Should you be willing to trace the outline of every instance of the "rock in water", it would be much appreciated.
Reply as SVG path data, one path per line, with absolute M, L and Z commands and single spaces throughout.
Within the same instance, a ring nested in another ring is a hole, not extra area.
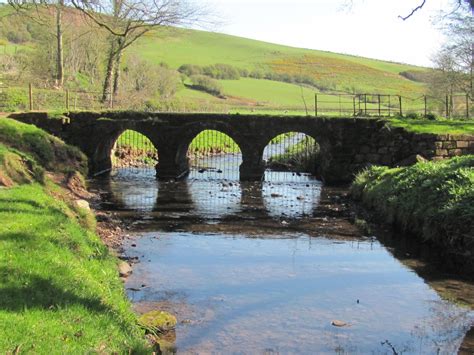
M 119 275 L 122 277 L 126 277 L 130 275 L 132 273 L 132 269 L 130 265 L 126 262 L 123 262 L 123 261 L 119 263 L 118 267 L 119 271 Z
M 172 330 L 176 327 L 177 321 L 176 317 L 169 313 L 164 311 L 157 310 L 151 311 L 144 314 L 139 317 L 138 321 L 141 326 L 154 332 L 166 332 Z
M 334 326 L 339 327 L 343 327 L 348 326 L 348 323 L 347 323 L 343 321 L 338 320 L 334 320 L 330 323 Z

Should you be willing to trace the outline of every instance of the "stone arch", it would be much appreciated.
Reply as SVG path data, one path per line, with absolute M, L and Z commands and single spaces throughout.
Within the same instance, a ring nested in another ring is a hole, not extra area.
M 156 140 L 150 138 L 145 130 L 140 129 L 136 127 L 117 127 L 112 125 L 109 127 L 101 127 L 100 131 L 96 133 L 95 138 L 100 137 L 96 140 L 96 144 L 92 153 L 90 161 L 91 166 L 90 169 L 93 174 L 99 174 L 107 172 L 112 169 L 112 161 L 111 156 L 113 148 L 120 136 L 127 130 L 131 130 L 141 134 L 148 138 L 152 143 L 155 148 L 157 148 Z
M 131 155 L 126 164 L 128 163 L 132 166 L 139 167 L 150 167 L 154 168 L 158 159 L 158 149 L 154 142 L 148 137 L 149 133 L 136 127 L 124 129 L 116 138 L 110 151 L 111 155 L 112 165 L 114 165 L 114 161 L 119 162 L 120 156 L 127 155 Z M 117 156 L 113 157 L 114 149 Z M 117 166 L 121 166 L 120 162 Z
M 282 169 L 286 166 L 291 168 L 291 165 L 295 163 L 293 159 L 297 159 L 299 154 L 301 158 L 300 162 L 304 163 L 305 158 L 307 159 L 310 157 L 316 159 L 320 149 L 320 143 L 318 139 L 318 135 L 315 135 L 311 132 L 304 130 L 290 128 L 290 129 L 281 130 L 276 132 L 272 132 L 272 135 L 267 137 L 265 141 L 266 143 L 262 155 L 262 160 L 266 161 L 266 166 L 268 169 L 270 161 L 274 163 L 270 166 L 274 169 L 278 170 Z M 294 166 L 295 170 L 316 173 L 316 162 L 312 163 L 308 163 L 312 166 Z M 284 162 L 285 158 L 278 162 L 278 160 L 272 160 L 278 157 L 284 158 L 284 156 L 292 151 L 292 146 L 296 150 L 293 152 L 294 158 Z M 305 142 L 306 148 L 303 147 L 303 151 L 299 152 L 298 149 L 301 148 L 297 146 L 301 142 Z
M 228 129 L 219 129 L 219 126 L 210 127 L 206 125 L 189 133 L 177 153 L 177 158 L 182 160 L 186 159 L 191 167 L 196 168 L 190 172 L 197 170 L 201 173 L 206 173 L 205 176 L 217 178 L 234 179 L 239 177 L 239 170 L 242 163 L 242 148 L 232 131 Z M 202 144 L 201 150 L 196 146 L 193 147 L 193 142 Z M 223 151 L 227 158 L 222 159 L 219 153 Z M 205 147 L 208 144 L 213 147 Z M 222 150 L 219 152 L 219 145 Z M 215 173 L 220 174 L 224 175 L 215 175 Z
M 219 122 L 207 122 L 204 124 L 196 124 L 185 126 L 182 131 L 183 133 L 180 139 L 179 145 L 178 147 L 176 160 L 179 161 L 185 159 L 190 145 L 195 138 L 201 133 L 207 130 L 217 131 L 226 135 L 230 137 L 236 144 L 239 148 L 243 155 L 245 143 L 238 135 L 236 131 L 231 127 L 227 124 Z

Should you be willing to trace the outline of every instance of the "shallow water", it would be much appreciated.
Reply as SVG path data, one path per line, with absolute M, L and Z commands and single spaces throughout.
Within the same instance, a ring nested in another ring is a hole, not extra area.
M 141 290 L 127 292 L 133 302 L 162 301 L 170 311 L 178 313 L 178 318 L 186 323 L 177 327 L 177 348 L 182 351 L 262 353 L 267 349 L 283 353 L 342 352 L 369 353 L 373 351 L 391 353 L 390 346 L 380 344 L 387 340 L 399 351 L 435 353 L 439 347 L 443 353 L 453 353 L 460 344 L 471 314 L 467 311 L 441 300 L 439 296 L 414 273 L 404 267 L 377 242 L 360 241 L 334 242 L 325 238 L 312 238 L 302 235 L 248 237 L 244 235 L 235 235 L 150 232 L 142 235 L 129 255 L 139 256 L 141 261 L 127 283 L 127 287 Z M 349 325 L 340 329 L 331 324 L 334 319 L 344 321 Z
M 240 183 L 228 175 L 224 181 L 216 171 L 201 173 L 194 171 L 186 181 L 164 183 L 154 180 L 152 171 L 122 170 L 107 180 L 93 182 L 94 187 L 104 192 L 102 207 L 129 219 L 133 236 L 124 244 L 125 254 L 140 259 L 126 283 L 127 293 L 139 312 L 160 308 L 177 315 L 176 345 L 178 353 L 313 353 L 451 354 L 456 352 L 474 319 L 474 314 L 469 307 L 461 307 L 445 300 L 418 274 L 399 260 L 373 236 L 363 236 L 349 223 L 348 212 L 337 214 L 343 204 L 334 206 L 327 201 L 322 184 L 309 176 L 289 173 L 268 173 L 264 183 Z M 340 328 L 331 324 L 337 319 L 346 325 Z

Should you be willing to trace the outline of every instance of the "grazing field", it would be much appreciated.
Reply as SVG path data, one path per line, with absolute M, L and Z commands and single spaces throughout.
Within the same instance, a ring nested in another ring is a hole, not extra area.
M 192 30 L 175 29 L 170 31 L 152 32 L 138 42 L 131 50 L 133 54 L 155 63 L 165 63 L 175 69 L 184 64 L 211 65 L 218 63 L 229 64 L 236 68 L 251 71 L 286 73 L 294 75 L 306 75 L 316 80 L 318 86 L 332 92 L 346 92 L 421 95 L 424 91 L 424 86 L 403 77 L 398 73 L 409 70 L 427 70 L 420 67 L 328 52 L 296 48 L 216 33 Z M 219 80 L 228 96 L 241 98 L 245 107 L 245 102 L 265 101 L 265 106 L 298 105 L 300 110 L 305 106 L 301 101 L 301 85 L 258 79 L 242 78 L 238 80 Z M 194 100 L 213 100 L 207 96 L 198 96 L 182 88 L 179 97 Z M 310 92 L 320 91 L 317 87 L 304 86 L 305 97 L 310 100 Z

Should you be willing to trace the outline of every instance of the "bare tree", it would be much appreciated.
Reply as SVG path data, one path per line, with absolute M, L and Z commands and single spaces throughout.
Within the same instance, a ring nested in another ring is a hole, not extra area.
M 452 12 L 450 13 L 455 13 L 462 9 L 465 5 L 469 6 L 470 10 L 473 11 L 474 7 L 474 0 L 455 0 L 453 1 L 454 5 L 453 8 L 445 10 Z M 422 9 L 425 5 L 427 1 L 428 0 L 421 0 L 421 1 L 417 6 L 412 9 L 410 13 L 404 16 L 399 15 L 398 17 L 404 21 L 408 19 L 413 16 L 416 12 Z
M 469 105 L 468 101 L 473 99 L 474 95 L 473 88 L 474 46 L 474 19 L 472 15 L 472 6 L 466 2 L 462 4 L 456 10 L 445 13 L 441 15 L 437 22 L 446 35 L 447 41 L 436 54 L 432 59 L 435 66 L 429 87 L 431 94 L 441 99 L 447 98 L 446 110 L 453 111 L 453 95 L 461 93 L 466 94 L 466 105 Z
M 466 5 L 470 7 L 471 11 L 474 11 L 474 0 L 453 0 L 453 5 L 446 9 L 445 11 L 456 12 L 464 6 Z M 414 0 L 414 4 L 418 5 L 414 6 L 408 14 L 403 16 L 399 15 L 398 17 L 403 20 L 406 20 L 412 17 L 416 13 L 422 9 L 430 0 Z M 345 8 L 351 8 L 357 0 L 344 0 L 342 7 Z
M 120 68 L 121 61 L 124 50 L 152 29 L 165 26 L 190 25 L 204 20 L 208 13 L 204 7 L 199 7 L 184 0 L 71 0 L 72 5 L 98 26 L 106 30 L 109 34 L 109 46 L 105 78 L 101 97 L 104 101 L 110 99 L 111 95 L 116 94 L 119 88 Z
M 55 25 L 56 47 L 56 84 L 58 87 L 62 87 L 64 82 L 64 60 L 63 37 L 63 13 L 65 6 L 65 0 L 7 0 L 8 4 L 23 15 L 43 25 L 50 26 L 49 15 L 50 9 L 53 9 L 55 13 Z

